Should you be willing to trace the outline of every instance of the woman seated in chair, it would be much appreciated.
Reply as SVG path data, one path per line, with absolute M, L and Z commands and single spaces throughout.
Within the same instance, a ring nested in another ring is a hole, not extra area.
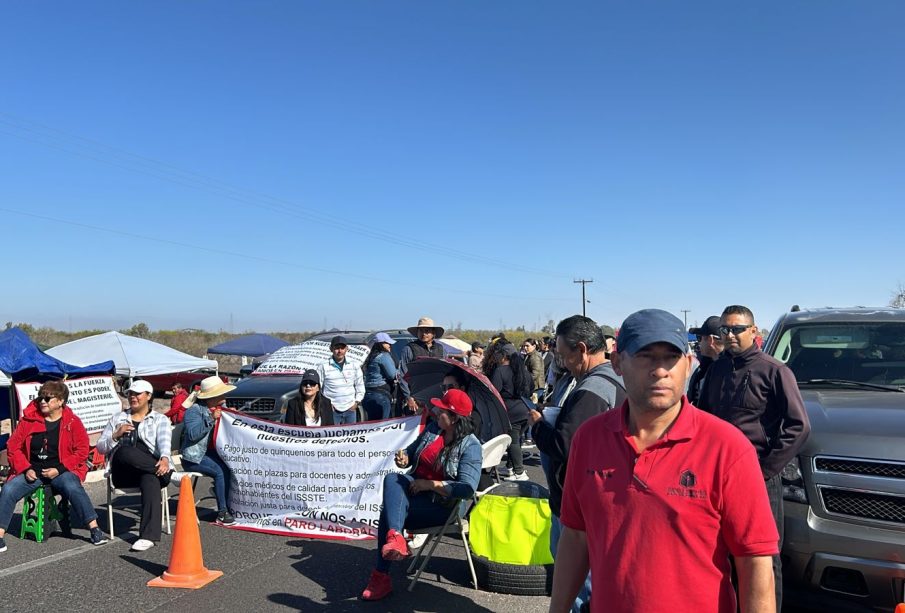
M 389 473 L 383 480 L 383 504 L 379 520 L 376 569 L 372 571 L 368 584 L 360 597 L 364 600 L 379 600 L 393 592 L 389 573 L 390 563 L 410 556 L 410 551 L 401 531 L 405 528 L 414 529 L 443 525 L 453 509 L 461 500 L 472 497 L 478 484 L 482 461 L 481 445 L 473 434 L 470 417 L 473 407 L 468 395 L 460 390 L 451 389 L 440 399 L 431 399 L 433 419 L 407 449 L 397 451 L 395 461 L 399 468 L 415 467 L 411 474 Z
M 108 540 L 99 528 L 95 510 L 82 484 L 86 476 L 89 438 L 81 421 L 66 404 L 68 397 L 68 388 L 62 381 L 48 381 L 39 388 L 37 398 L 26 407 L 22 417 L 8 442 L 9 476 L 0 494 L 0 552 L 6 551 L 7 547 L 3 538 L 11 520 L 17 502 L 45 485 L 50 485 L 54 494 L 59 493 L 67 499 L 78 518 L 89 527 L 91 543 L 98 546 Z
M 139 538 L 132 546 L 131 551 L 145 551 L 160 541 L 162 520 L 161 489 L 169 484 L 173 467 L 170 460 L 171 448 L 171 422 L 164 414 L 152 411 L 150 405 L 154 390 L 148 381 L 135 380 L 127 391 L 129 408 L 116 414 L 110 419 L 97 443 L 96 449 L 107 457 L 114 487 L 129 488 L 136 487 L 141 489 L 141 513 Z
M 236 387 L 226 384 L 217 376 L 212 376 L 202 380 L 200 391 L 191 394 L 184 404 L 189 405 L 184 416 L 184 428 L 181 441 L 182 465 L 186 471 L 202 473 L 214 479 L 214 491 L 218 508 L 216 523 L 227 527 L 236 523 L 228 508 L 228 502 L 231 477 L 230 470 L 219 456 L 214 446 L 212 433 L 217 428 L 221 413 L 221 406 L 224 402 L 224 395 Z

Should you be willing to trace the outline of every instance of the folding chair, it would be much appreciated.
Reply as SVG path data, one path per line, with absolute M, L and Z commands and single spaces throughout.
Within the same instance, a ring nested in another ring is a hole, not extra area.
M 431 545 L 409 585 L 408 591 L 412 591 L 415 585 L 433 554 L 442 536 L 459 535 L 462 541 L 475 589 L 479 589 L 468 541 L 468 521 L 467 517 L 471 507 L 479 498 L 497 486 L 501 480 L 496 469 L 511 441 L 509 434 L 502 434 L 482 444 L 482 469 L 493 468 L 497 483 L 479 492 L 469 499 L 460 499 L 452 508 L 449 516 L 443 526 L 411 530 L 410 534 L 427 534 L 429 539 L 419 548 L 408 569 L 411 574 L 428 545 Z
M 470 548 L 468 542 L 468 524 L 467 515 L 471 506 L 467 504 L 474 499 L 459 499 L 452 509 L 443 526 L 411 530 L 411 534 L 427 534 L 428 538 L 414 557 L 407 572 L 411 573 L 422 556 L 422 552 L 430 545 L 430 547 L 413 577 L 408 587 L 408 591 L 412 591 L 427 564 L 430 560 L 442 536 L 451 536 L 460 535 L 461 537 L 466 557 L 475 589 L 479 589 L 475 570 L 471 556 Z M 466 504 L 467 508 L 462 509 Z
M 125 488 L 118 488 L 113 485 L 112 476 L 112 472 L 108 463 L 104 475 L 106 480 L 108 527 L 111 539 L 115 538 L 113 516 L 113 498 L 116 496 L 131 495 L 141 495 L 141 491 L 139 487 Z M 169 506 L 168 504 L 169 496 L 167 487 L 161 487 L 161 494 L 162 516 L 162 528 L 167 534 L 171 534 Z

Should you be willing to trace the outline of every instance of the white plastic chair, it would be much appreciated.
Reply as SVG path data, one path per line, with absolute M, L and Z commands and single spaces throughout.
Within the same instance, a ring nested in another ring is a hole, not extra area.
M 509 434 L 502 434 L 488 441 L 482 445 L 482 469 L 492 469 L 497 483 L 501 481 L 498 471 L 498 466 L 502 460 L 502 458 L 511 442 L 511 438 Z
M 105 470 L 104 475 L 106 480 L 107 500 L 108 529 L 111 539 L 115 538 L 113 516 L 113 500 L 115 496 L 134 495 L 141 495 L 141 489 L 137 487 L 132 487 L 128 488 L 122 487 L 118 488 L 113 485 L 112 472 L 108 464 Z M 167 487 L 161 487 L 161 494 L 162 517 L 161 527 L 167 534 L 171 534 L 169 506 L 168 504 L 169 496 Z

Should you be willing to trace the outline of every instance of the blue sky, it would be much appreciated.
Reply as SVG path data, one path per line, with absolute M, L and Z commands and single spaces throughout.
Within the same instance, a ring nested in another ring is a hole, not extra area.
M 588 315 L 613 326 L 639 308 L 689 309 L 689 325 L 733 303 L 747 304 L 767 327 L 790 305 L 882 305 L 905 276 L 901 256 L 905 193 L 905 4 L 897 0 L 864 2 L 402 2 L 202 1 L 189 2 L 77 2 L 5 3 L 0 10 L 0 220 L 7 257 L 0 320 L 76 329 L 127 327 L 143 320 L 153 329 L 309 330 L 335 326 L 367 329 L 413 325 L 420 315 L 473 328 L 533 326 L 581 311 L 579 278 L 590 278 Z

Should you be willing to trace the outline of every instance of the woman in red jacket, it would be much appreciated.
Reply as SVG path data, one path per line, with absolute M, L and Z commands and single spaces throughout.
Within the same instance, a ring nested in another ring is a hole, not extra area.
M 0 492 L 0 553 L 7 550 L 4 537 L 17 502 L 42 486 L 49 485 L 54 493 L 60 493 L 69 500 L 72 512 L 89 527 L 91 543 L 98 546 L 108 540 L 97 524 L 97 515 L 89 498 L 82 485 L 86 475 L 89 440 L 82 422 L 65 404 L 69 394 L 67 386 L 62 381 L 48 381 L 40 387 L 37 398 L 26 407 L 22 418 L 8 441 L 8 457 L 11 471 L 8 480 Z

